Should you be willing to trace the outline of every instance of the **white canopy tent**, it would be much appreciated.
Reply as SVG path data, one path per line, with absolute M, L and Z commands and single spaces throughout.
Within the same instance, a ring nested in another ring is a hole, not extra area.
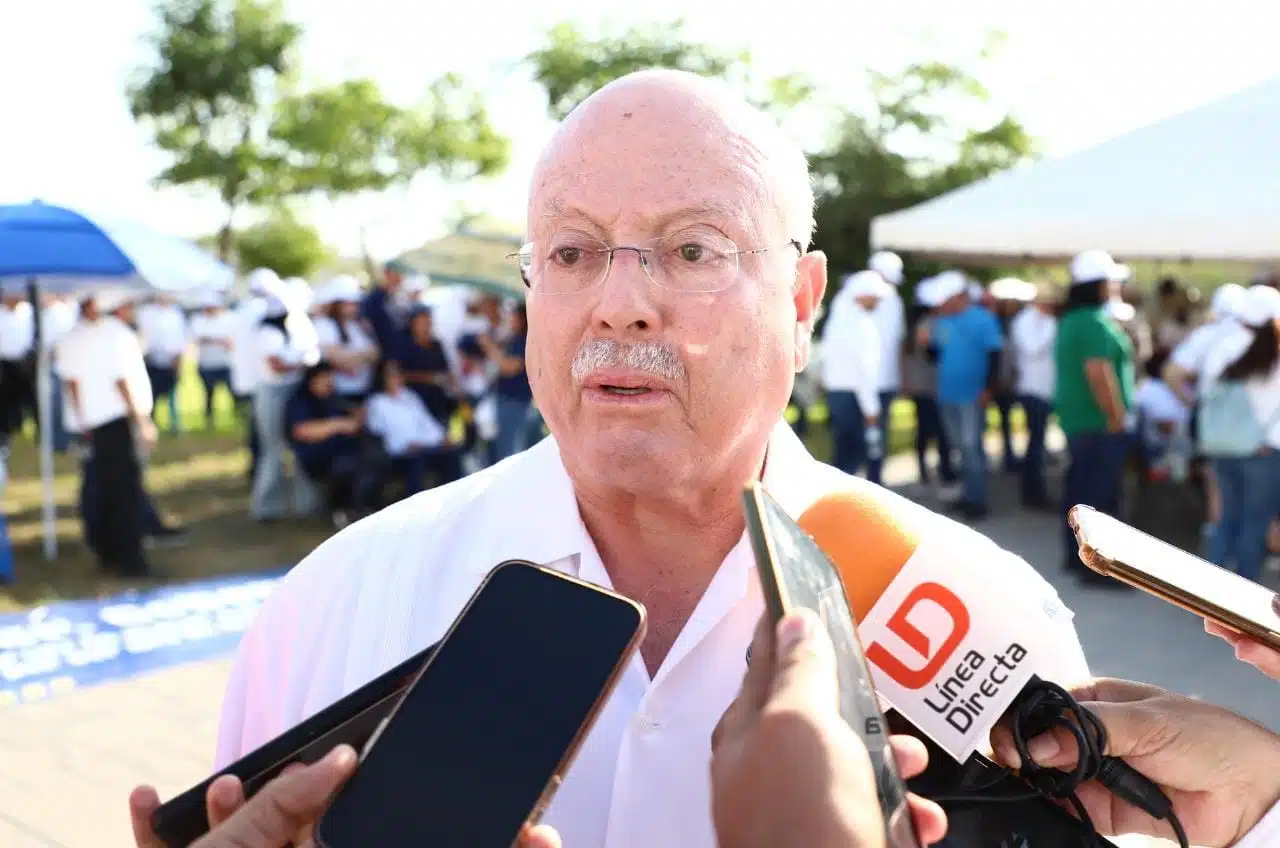
M 1084 249 L 1101 248 L 1129 260 L 1206 260 L 1264 262 L 1280 260 L 1280 77 L 1069 156 L 1004 172 L 905 210 L 875 218 L 870 237 L 875 249 L 894 249 L 927 257 L 960 262 L 1058 262 Z

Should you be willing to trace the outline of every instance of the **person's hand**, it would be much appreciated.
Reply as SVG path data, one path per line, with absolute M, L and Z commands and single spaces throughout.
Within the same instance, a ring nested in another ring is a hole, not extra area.
M 144 445 L 151 446 L 155 444 L 158 437 L 158 433 L 154 422 L 147 416 L 139 415 L 134 419 L 136 436 Z
M 1100 678 L 1071 693 L 1101 720 L 1109 735 L 1106 754 L 1120 757 L 1159 786 L 1169 798 L 1192 844 L 1209 848 L 1225 848 L 1238 842 L 1280 799 L 1280 736 L 1230 711 L 1145 684 Z M 1077 794 L 1102 835 L 1141 834 L 1171 838 L 1169 825 L 1126 803 L 1097 782 L 1081 785 Z M 1028 742 L 1028 751 L 1039 765 L 1068 770 L 1079 760 L 1074 738 L 1059 727 Z M 1002 725 L 993 730 L 992 743 L 998 759 L 1013 768 L 1021 766 L 1008 728 Z
M 1205 619 L 1205 632 L 1223 639 L 1234 648 L 1237 659 L 1253 666 L 1263 673 L 1275 680 L 1280 681 L 1280 652 L 1218 623 Z M 1273 607 L 1280 616 L 1280 594 L 1272 602 Z
M 764 618 L 757 629 L 742 690 L 723 716 L 712 737 L 712 810 L 720 847 L 729 848 L 801 844 L 807 848 L 884 846 L 884 827 L 870 755 L 861 739 L 840 715 L 834 649 L 816 614 L 803 610 L 783 620 L 775 631 Z M 939 841 L 946 833 L 946 814 L 933 803 L 911 795 L 909 803 L 917 833 L 925 844 Z M 921 773 L 927 764 L 927 753 L 921 741 L 908 737 L 893 737 L 892 749 L 904 777 Z
M 338 791 L 354 772 L 358 761 L 357 753 L 350 746 L 340 745 L 322 759 L 311 765 L 292 764 L 246 803 L 240 781 L 234 776 L 224 775 L 211 784 L 206 800 L 210 831 L 193 844 L 191 848 L 287 848 L 291 846 L 314 846 L 313 835 L 314 825 Z M 153 787 L 143 786 L 135 789 L 129 798 L 133 832 L 137 848 L 166 848 L 154 832 L 151 823 L 155 811 L 161 805 Z M 549 826 L 528 827 L 522 834 L 516 848 L 561 848 L 560 838 Z

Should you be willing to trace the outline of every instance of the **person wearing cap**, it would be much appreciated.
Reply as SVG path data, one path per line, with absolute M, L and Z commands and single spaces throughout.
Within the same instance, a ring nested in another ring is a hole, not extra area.
M 231 390 L 236 399 L 237 411 L 244 425 L 250 457 L 250 464 L 247 475 L 250 487 L 255 479 L 260 450 L 252 408 L 253 399 L 261 378 L 256 339 L 257 330 L 265 316 L 268 293 L 278 290 L 281 281 L 273 270 L 261 268 L 250 273 L 246 281 L 248 296 L 237 305 L 234 311 L 234 330 L 230 360 Z
M 1173 349 L 1164 369 L 1164 380 L 1185 403 L 1195 404 L 1197 391 L 1194 385 L 1199 379 L 1207 356 L 1217 339 L 1231 327 L 1238 324 L 1236 316 L 1246 292 L 1243 286 L 1231 282 L 1216 288 L 1211 297 L 1208 320 L 1194 330 Z
M 869 258 L 868 269 L 875 272 L 888 284 L 871 314 L 876 327 L 879 344 L 879 365 L 877 379 L 877 390 L 881 412 L 879 420 L 879 435 L 882 444 L 887 443 L 890 409 L 893 401 L 901 393 L 905 351 L 904 345 L 906 328 L 904 304 L 898 290 L 904 279 L 903 261 L 897 254 L 889 251 L 878 251 Z M 882 456 L 868 460 L 868 479 L 876 483 L 881 482 Z
M 314 327 L 304 309 L 285 287 L 266 296 L 265 316 L 257 328 L 254 339 L 259 358 L 259 382 L 253 401 L 254 419 L 260 446 L 260 454 L 250 500 L 250 514 L 255 521 L 273 521 L 284 517 L 289 510 L 286 488 L 285 454 L 290 449 L 286 416 L 288 402 L 300 384 L 306 369 L 320 361 L 321 354 Z M 294 474 L 292 507 L 297 514 L 308 514 L 317 504 L 319 494 L 302 474 Z
M 198 374 L 205 391 L 205 429 L 214 429 L 214 397 L 218 386 L 224 386 L 234 395 L 231 384 L 231 360 L 236 327 L 236 318 L 226 307 L 221 295 L 216 292 L 209 292 L 202 298 L 199 312 L 191 317 L 189 324 L 190 336 L 196 348 Z
M 1125 425 L 1134 393 L 1134 344 L 1107 309 L 1119 285 L 1130 277 L 1129 267 L 1119 264 L 1104 250 L 1088 250 L 1076 256 L 1070 264 L 1070 284 L 1055 343 L 1055 412 L 1066 438 L 1070 462 L 1063 485 L 1063 508 L 1083 503 L 1114 516 L 1119 516 L 1123 474 L 1129 443 Z M 1084 582 L 1110 587 L 1123 585 L 1107 578 L 1099 579 L 1079 561 L 1077 541 L 1063 514 L 1064 566 Z
M 1210 457 L 1220 498 L 1221 514 L 1208 539 L 1207 556 L 1212 562 L 1225 567 L 1233 565 L 1238 573 L 1251 580 L 1259 581 L 1267 552 L 1268 529 L 1280 506 L 1280 301 L 1280 291 L 1264 286 L 1253 286 L 1246 292 L 1236 314 L 1240 324 L 1224 333 L 1207 356 L 1204 371 L 1205 388 L 1201 400 L 1200 434 L 1204 453 Z
M 80 321 L 64 337 L 57 350 L 70 429 L 85 435 L 90 447 L 92 473 L 85 473 L 86 541 L 98 557 L 103 569 L 119 576 L 138 577 L 152 573 L 143 551 L 145 502 L 139 446 L 153 443 L 157 434 L 151 418 L 153 399 L 140 339 L 131 326 L 132 294 L 115 290 L 101 292 L 83 302 Z
M 180 433 L 182 429 L 176 394 L 177 382 L 183 356 L 189 343 L 186 317 L 181 308 L 172 298 L 165 295 L 157 295 L 150 302 L 137 307 L 137 327 L 142 339 L 145 358 L 152 388 L 152 395 L 157 402 L 162 401 L 168 406 L 170 431 Z
M 1015 381 L 1014 392 L 1026 418 L 1027 444 L 1021 463 L 1021 480 L 1020 491 L 1022 506 L 1034 509 L 1044 509 L 1051 504 L 1044 481 L 1045 443 L 1048 423 L 1052 413 L 1055 387 L 1054 349 L 1057 330 L 1057 294 L 1050 286 L 1027 284 L 1018 297 L 1032 300 L 1011 321 L 1009 331 L 1014 361 Z
M 359 282 L 353 277 L 343 275 L 332 280 L 317 294 L 316 302 L 320 307 L 320 314 L 313 319 L 323 358 L 333 366 L 334 391 L 339 400 L 353 406 L 362 403 L 369 393 L 373 378 L 374 367 L 381 355 L 379 348 L 358 315 L 363 294 Z
M 915 442 L 920 482 L 927 486 L 933 481 L 927 457 L 928 448 L 935 444 L 938 456 L 938 481 L 937 496 L 944 501 L 955 501 L 961 493 L 952 463 L 951 448 L 942 425 L 937 399 L 937 367 L 935 358 L 930 356 L 926 345 L 918 344 L 917 337 L 929 335 L 928 329 L 938 304 L 933 277 L 917 282 L 914 292 L 914 307 L 910 315 L 904 349 L 902 391 L 913 402 L 916 425 Z
M 873 314 L 878 303 L 893 290 L 875 271 L 861 271 L 848 276 L 832 300 L 822 337 L 821 381 L 825 392 L 833 447 L 832 464 L 847 474 L 856 474 L 874 457 L 882 457 L 884 447 L 879 426 L 881 411 L 878 391 L 880 346 Z
M 984 442 L 986 412 L 999 370 L 1000 355 L 1004 342 L 1000 327 L 993 314 L 971 300 L 969 279 L 961 272 L 953 270 L 939 275 L 933 282 L 939 313 L 931 327 L 919 332 L 918 342 L 935 352 L 938 364 L 938 398 L 941 417 L 949 442 L 960 454 L 963 495 L 954 506 L 960 514 L 971 520 L 980 520 L 987 515 L 988 462 Z

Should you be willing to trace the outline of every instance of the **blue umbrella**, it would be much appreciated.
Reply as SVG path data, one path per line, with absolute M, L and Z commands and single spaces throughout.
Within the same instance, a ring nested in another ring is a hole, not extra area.
M 45 480 L 44 545 L 47 558 L 57 556 L 52 487 L 52 440 L 49 416 L 50 386 L 47 357 L 40 337 L 38 293 L 42 291 L 81 294 L 111 286 L 178 293 L 195 289 L 226 289 L 235 281 L 232 269 L 189 242 L 128 221 L 84 213 L 38 201 L 25 204 L 0 206 L 0 289 L 26 288 L 36 316 L 36 349 L 39 355 L 37 386 L 41 432 L 42 471 Z

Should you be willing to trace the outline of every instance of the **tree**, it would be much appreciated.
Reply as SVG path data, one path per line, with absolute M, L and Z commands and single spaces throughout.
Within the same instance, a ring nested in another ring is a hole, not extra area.
M 1023 126 L 1013 116 L 1004 116 L 991 125 L 976 127 L 957 124 L 953 116 L 975 101 L 985 101 L 988 95 L 978 79 L 963 69 L 940 62 L 913 63 L 896 75 L 871 74 L 869 82 L 875 105 L 868 114 L 846 113 L 826 149 L 810 158 L 817 199 L 815 244 L 826 252 L 833 277 L 864 267 L 870 251 L 870 223 L 876 216 L 906 208 L 1015 165 L 1035 155 L 1035 144 Z M 931 265 L 918 264 L 909 269 L 911 277 L 936 270 Z
M 141 70 L 127 93 L 133 117 L 148 124 L 157 146 L 174 159 L 156 178 L 158 183 L 172 185 L 203 184 L 215 192 L 226 209 L 226 222 L 219 234 L 218 253 L 225 262 L 232 248 L 232 219 L 241 207 L 278 196 L 280 159 L 270 148 L 267 137 L 269 104 L 289 70 L 301 29 L 285 19 L 279 0 L 237 0 L 229 7 L 220 0 L 167 0 L 157 6 L 158 28 L 146 39 L 155 56 L 151 65 Z
M 532 66 L 535 81 L 547 92 L 549 113 L 560 121 L 592 93 L 612 81 L 635 71 L 653 68 L 670 68 L 728 80 L 744 89 L 749 98 L 762 107 L 773 109 L 796 105 L 810 95 L 812 88 L 802 75 L 794 74 L 760 80 L 751 71 L 749 53 L 718 51 L 684 38 L 684 21 L 677 19 L 673 24 L 651 24 L 633 27 L 621 32 L 590 39 L 571 23 L 560 23 L 549 30 L 546 45 L 528 55 L 525 60 Z
M 156 145 L 174 158 L 156 181 L 171 185 L 203 185 L 214 190 L 226 210 L 225 224 L 219 235 L 219 252 L 224 261 L 231 254 L 233 221 L 240 210 L 319 192 L 332 199 L 348 194 L 380 190 L 406 182 L 425 169 L 435 168 L 448 178 L 490 174 L 504 168 L 509 156 L 508 142 L 492 126 L 482 102 L 453 74 L 431 83 L 421 104 L 408 109 L 386 101 L 373 80 L 357 79 L 308 91 L 296 91 L 296 46 L 302 30 L 284 18 L 280 0 L 160 0 L 157 29 L 149 38 L 154 60 L 141 70 L 128 92 L 132 115 L 151 129 Z
M 286 206 L 281 205 L 273 208 L 263 220 L 243 230 L 235 240 L 239 267 L 243 272 L 258 268 L 269 268 L 282 277 L 305 277 L 332 259 L 332 254 L 315 228 L 299 218 Z

